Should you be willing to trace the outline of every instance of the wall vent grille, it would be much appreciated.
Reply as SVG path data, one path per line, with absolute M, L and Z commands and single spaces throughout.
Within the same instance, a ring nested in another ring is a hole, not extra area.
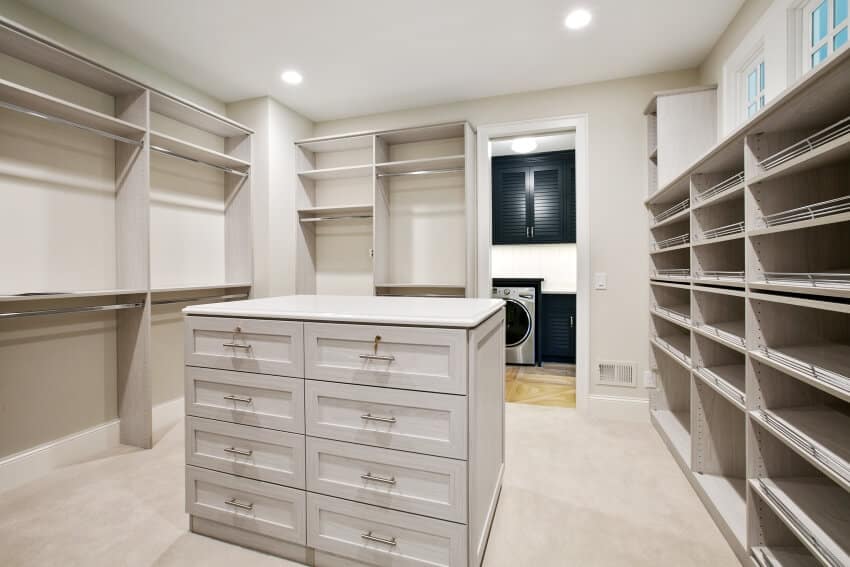
M 628 362 L 608 361 L 602 361 L 598 363 L 597 384 L 613 386 L 628 387 L 637 387 L 637 371 L 635 363 Z

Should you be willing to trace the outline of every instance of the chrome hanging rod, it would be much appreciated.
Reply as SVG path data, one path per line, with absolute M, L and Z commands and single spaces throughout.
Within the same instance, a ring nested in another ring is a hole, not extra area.
M 407 176 L 425 175 L 438 174 L 443 174 L 464 172 L 465 168 L 462 167 L 458 168 L 443 169 L 427 170 L 421 170 L 408 172 L 390 173 L 378 173 L 376 177 L 380 178 L 384 177 Z
M 170 156 L 213 168 L 235 175 L 242 177 L 248 177 L 248 173 L 231 168 L 210 163 L 194 158 L 188 157 L 159 146 L 151 145 L 150 150 L 158 152 Z
M 142 307 L 145 302 L 134 302 L 121 304 L 94 306 L 74 307 L 26 311 L 20 312 L 0 313 L 0 319 L 35 316 L 74 313 L 111 311 Z
M 299 219 L 303 222 L 314 222 L 329 221 L 340 220 L 363 219 L 369 219 L 373 218 L 373 215 L 341 215 L 339 216 L 311 217 Z
M 235 294 L 216 296 L 209 296 L 189 298 L 171 299 L 152 301 L 152 305 L 162 305 L 169 304 L 186 303 L 198 301 L 209 301 L 213 300 L 228 301 L 238 299 L 245 299 L 250 296 L 246 293 Z
M 69 120 L 16 105 L 8 102 L 0 101 L 0 107 L 43 119 L 47 121 L 61 124 L 73 127 L 124 143 L 140 147 L 143 147 L 143 141 L 129 138 L 88 126 L 83 125 Z

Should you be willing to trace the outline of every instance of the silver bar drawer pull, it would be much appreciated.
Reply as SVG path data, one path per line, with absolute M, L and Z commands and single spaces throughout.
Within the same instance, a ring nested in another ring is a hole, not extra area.
M 396 538 L 387 539 L 375 536 L 370 531 L 364 534 L 361 534 L 361 538 L 366 540 L 384 544 L 391 546 L 397 546 Z
M 370 471 L 368 473 L 360 475 L 362 479 L 369 481 L 373 481 L 390 485 L 395 485 L 396 481 L 394 477 L 385 477 L 373 475 Z
M 227 348 L 231 348 L 248 350 L 252 348 L 252 344 L 243 344 L 231 342 L 227 343 L 223 343 L 222 347 L 223 346 Z
M 254 504 L 252 503 L 241 502 L 235 498 L 230 499 L 223 502 L 227 505 L 235 507 L 246 510 L 251 511 L 253 510 Z
M 360 354 L 359 357 L 366 360 L 374 360 L 393 362 L 396 358 L 392 355 L 386 355 L 364 354 Z
M 396 418 L 394 417 L 374 416 L 370 413 L 366 413 L 368 414 L 361 415 L 361 419 L 369 421 L 375 421 L 387 423 L 396 423 Z
M 223 398 L 227 400 L 249 404 L 253 401 L 252 397 L 248 396 L 230 395 L 225 395 Z
M 234 454 L 248 457 L 252 456 L 253 452 L 252 450 L 239 449 L 235 447 L 223 448 L 225 452 Z

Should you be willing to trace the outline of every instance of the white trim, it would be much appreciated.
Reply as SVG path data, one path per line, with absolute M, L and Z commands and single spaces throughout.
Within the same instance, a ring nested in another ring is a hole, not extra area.
M 55 470 L 93 459 L 120 445 L 120 419 L 115 419 L 104 423 L 9 456 L 0 460 L 0 493 L 7 491 L 44 476 Z M 156 405 L 152 410 L 154 438 L 158 440 L 157 432 L 163 433 L 183 419 L 184 405 L 183 397 Z
M 609 419 L 632 422 L 649 423 L 649 402 L 647 399 L 622 397 L 605 395 L 594 394 L 589 397 L 589 414 L 594 417 L 605 419 Z
M 491 201 L 492 197 L 490 140 L 496 138 L 527 135 L 533 135 L 574 130 L 576 134 L 576 177 L 577 317 L 579 323 L 577 337 L 577 387 L 576 397 L 577 409 L 587 411 L 590 377 L 590 292 L 591 288 L 590 257 L 590 235 L 588 138 L 589 118 L 587 114 L 483 125 L 478 127 L 477 174 L 478 263 L 476 272 L 478 281 L 477 289 L 480 297 L 488 297 L 492 286 L 491 262 L 492 218 Z

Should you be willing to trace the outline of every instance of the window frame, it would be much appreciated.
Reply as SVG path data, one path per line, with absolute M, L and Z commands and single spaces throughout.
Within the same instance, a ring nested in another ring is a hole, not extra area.
M 760 112 L 766 104 L 766 71 L 764 43 L 762 39 L 736 72 L 736 97 L 735 104 L 736 110 L 735 114 L 737 123 L 741 124 L 747 121 Z M 750 103 L 749 98 L 748 80 L 750 75 L 755 70 L 757 74 L 757 85 L 755 103 L 757 107 L 754 114 L 749 114 Z

